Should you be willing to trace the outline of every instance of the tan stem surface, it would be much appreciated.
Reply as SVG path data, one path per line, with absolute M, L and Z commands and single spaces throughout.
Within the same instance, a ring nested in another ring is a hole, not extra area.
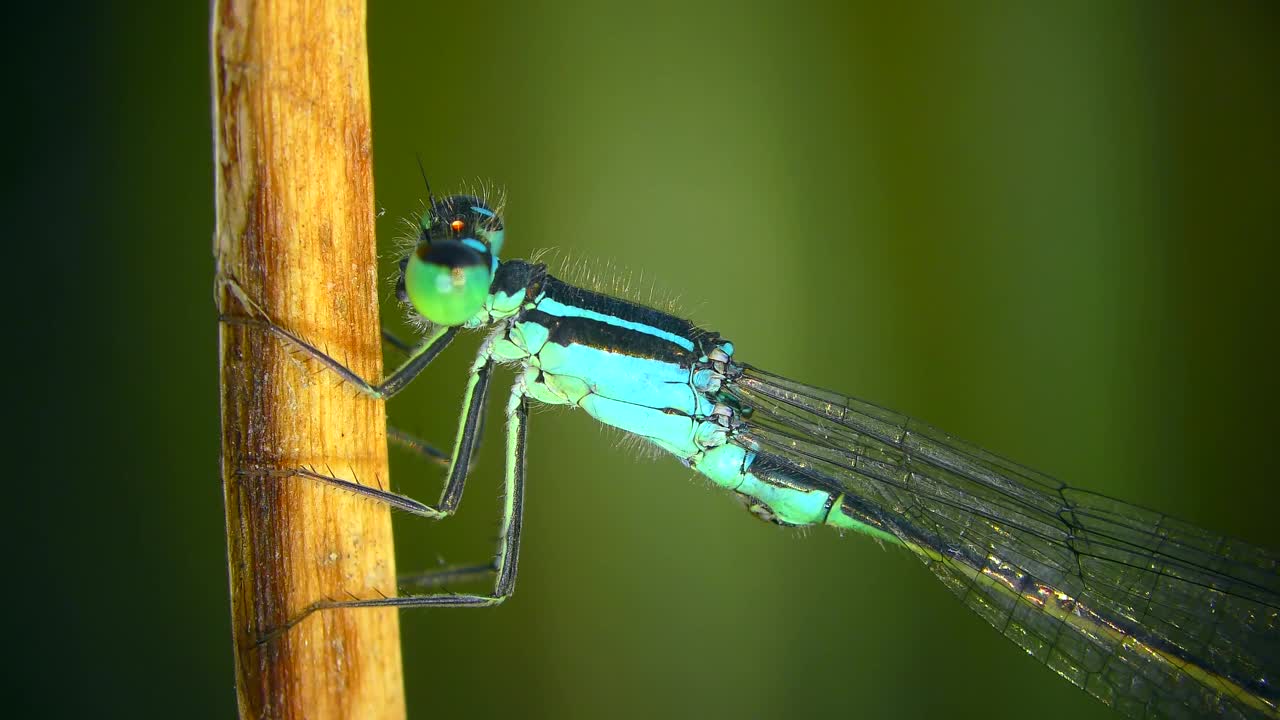
M 390 609 L 325 610 L 314 614 L 269 643 L 258 642 L 318 599 L 395 595 L 395 572 L 389 511 L 383 506 L 307 479 L 266 476 L 262 472 L 306 466 L 374 486 L 388 479 L 384 404 L 357 393 L 318 364 L 296 356 L 262 329 L 222 324 L 220 328 L 222 456 L 238 698 L 241 718 L 404 718 L 404 704 L 397 613 Z M 212 45 L 217 216 L 215 247 L 220 282 L 215 290 L 220 313 L 249 315 L 224 280 L 231 276 L 274 321 L 306 338 L 368 379 L 381 377 L 365 14 L 363 1 L 216 0 L 213 11 Z

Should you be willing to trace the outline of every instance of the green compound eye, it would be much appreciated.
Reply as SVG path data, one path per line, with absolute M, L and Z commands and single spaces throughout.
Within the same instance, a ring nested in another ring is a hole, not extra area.
M 404 271 L 405 290 L 411 303 L 420 314 L 435 324 L 447 326 L 462 325 L 482 310 L 491 284 L 490 265 L 480 253 L 458 242 L 448 241 L 420 247 L 409 258 Z

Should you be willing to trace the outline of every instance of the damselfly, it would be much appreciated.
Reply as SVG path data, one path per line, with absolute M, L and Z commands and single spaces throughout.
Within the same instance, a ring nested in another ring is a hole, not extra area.
M 474 195 L 432 199 L 420 221 L 414 246 L 400 264 L 397 295 L 426 334 L 402 365 L 380 382 L 369 382 L 289 330 L 262 318 L 251 321 L 325 365 L 373 399 L 397 394 L 465 329 L 489 328 L 471 369 L 445 487 L 436 505 L 305 469 L 295 474 L 349 490 L 417 515 L 439 520 L 457 511 L 478 441 L 494 365 L 513 365 L 517 372 L 507 403 L 505 497 L 497 557 L 487 565 L 412 577 L 410 585 L 438 588 L 444 581 L 490 573 L 496 577 L 491 593 L 434 592 L 376 599 L 321 602 L 307 611 L 339 607 L 471 607 L 499 605 L 514 591 L 520 542 L 529 401 L 580 408 L 601 422 L 652 443 L 738 497 L 752 514 L 784 526 L 826 525 L 871 536 L 916 554 L 963 602 L 1041 663 L 1121 712 L 1132 717 L 1280 717 L 1280 566 L 1274 553 L 1108 497 L 1067 486 L 877 405 L 786 379 L 740 361 L 730 340 L 673 315 L 559 280 L 540 262 L 499 259 L 505 233 L 499 208 Z

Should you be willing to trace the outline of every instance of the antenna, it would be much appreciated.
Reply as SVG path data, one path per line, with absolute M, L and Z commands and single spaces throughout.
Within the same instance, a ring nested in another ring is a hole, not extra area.
M 421 176 L 427 189 L 428 199 L 433 209 L 436 203 L 425 170 L 420 153 L 415 153 L 415 155 Z

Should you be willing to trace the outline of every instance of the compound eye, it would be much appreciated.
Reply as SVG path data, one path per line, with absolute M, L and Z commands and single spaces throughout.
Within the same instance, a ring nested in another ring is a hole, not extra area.
M 451 229 L 455 232 L 461 232 L 465 227 L 465 222 L 461 219 L 454 219 L 450 224 Z
M 424 317 L 437 325 L 452 326 L 465 324 L 483 310 L 492 279 L 489 264 L 479 252 L 457 241 L 443 241 L 428 245 L 420 245 L 409 258 L 404 270 L 404 282 L 406 294 L 414 308 Z

